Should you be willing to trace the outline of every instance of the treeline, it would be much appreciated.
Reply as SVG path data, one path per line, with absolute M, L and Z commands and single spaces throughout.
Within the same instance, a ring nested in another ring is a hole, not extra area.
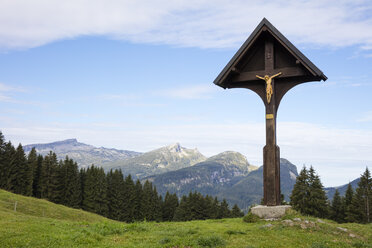
M 218 202 L 217 198 L 202 195 L 196 192 L 192 192 L 187 196 L 183 196 L 180 201 L 176 194 L 171 194 L 167 192 L 164 198 L 158 194 L 156 188 L 148 180 L 142 185 L 138 179 L 135 183 L 130 175 L 125 178 L 121 170 L 112 170 L 106 174 L 102 168 L 93 166 L 86 169 L 79 169 L 77 163 L 67 157 L 63 160 L 58 160 L 56 154 L 51 152 L 47 156 L 38 155 L 33 148 L 27 156 L 26 155 L 21 144 L 16 148 L 9 142 L 5 142 L 4 137 L 0 131 L 0 188 L 22 195 L 46 199 L 52 202 L 70 207 L 83 209 L 113 219 L 126 222 L 143 221 L 183 221 L 201 219 L 213 219 L 233 217 L 241 217 L 243 214 L 236 204 L 230 211 L 227 201 Z
M 319 177 L 313 168 L 307 169 L 304 166 L 296 180 L 290 199 L 290 203 L 294 209 L 299 211 L 303 214 L 323 218 L 328 218 L 336 221 L 340 223 L 349 222 L 368 223 L 372 222 L 371 216 L 372 202 L 372 179 L 368 167 L 361 176 L 358 186 L 355 193 L 349 182 L 347 190 L 344 197 L 341 197 L 337 189 L 335 193 L 332 202 L 328 201 L 325 191 Z

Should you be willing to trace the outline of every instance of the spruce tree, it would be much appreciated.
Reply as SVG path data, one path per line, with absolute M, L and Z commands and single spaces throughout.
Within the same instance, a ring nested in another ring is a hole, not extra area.
M 131 175 L 129 175 L 125 178 L 124 182 L 123 195 L 123 201 L 122 212 L 123 220 L 127 222 L 132 222 L 134 221 L 135 209 L 135 198 L 136 200 L 135 191 L 135 186 L 133 181 Z
M 370 173 L 367 167 L 365 171 L 362 175 L 358 184 L 358 186 L 353 197 L 351 211 L 351 217 L 354 221 L 362 223 L 370 223 L 371 221 L 371 214 L 370 212 L 372 208 L 372 181 Z
M 44 157 L 42 165 L 41 174 L 41 198 L 50 199 L 48 200 L 54 201 L 56 196 L 58 198 L 57 194 L 59 193 L 58 190 L 59 182 L 56 181 L 57 177 L 58 163 L 56 154 L 51 151 L 50 150 L 49 154 Z
M 175 211 L 178 206 L 178 199 L 176 194 L 171 194 L 167 191 L 165 196 L 163 205 L 162 210 L 162 216 L 163 221 L 172 221 L 174 216 Z
M 297 178 L 290 198 L 292 207 L 296 210 L 302 212 L 300 213 L 318 217 L 325 218 L 328 216 L 328 203 L 326 195 L 319 177 L 315 172 L 312 165 L 308 171 L 304 166 Z
M 162 215 L 161 208 L 163 203 L 162 202 L 162 197 L 158 195 L 156 187 L 154 186 L 152 191 L 151 202 L 151 206 L 153 214 L 153 220 L 158 222 L 161 221 L 162 221 Z
M 227 199 L 223 199 L 223 200 L 220 205 L 218 218 L 229 218 L 230 216 L 230 212 L 228 204 L 226 200 Z
M 294 209 L 302 213 L 305 213 L 307 208 L 308 195 L 309 183 L 309 177 L 308 172 L 305 166 L 304 166 L 300 172 L 299 176 L 296 178 L 296 182 L 293 188 L 292 193 L 290 197 L 290 203 L 293 208 Z
M 80 208 L 84 209 L 83 206 L 84 199 L 85 193 L 86 176 L 86 170 L 85 168 L 81 168 L 80 171 L 79 175 L 80 179 L 80 188 L 81 192 L 80 203 Z
M 348 222 L 354 222 L 357 220 L 354 220 L 352 210 L 352 201 L 354 193 L 353 189 L 350 183 L 349 183 L 345 194 L 344 201 L 345 217 L 345 221 Z
M 121 170 L 117 170 L 113 171 L 111 170 L 107 175 L 107 182 L 108 188 L 107 192 L 108 212 L 108 216 L 109 218 L 118 220 L 123 221 L 125 220 L 123 215 L 124 209 L 123 205 L 124 203 L 124 179 Z
M 143 216 L 145 220 L 150 221 L 154 220 L 155 218 L 152 207 L 153 207 L 152 198 L 153 200 L 152 194 L 153 196 L 153 190 L 152 185 L 147 179 L 143 186 L 143 195 L 141 207 Z
M 66 156 L 66 159 L 62 162 L 61 175 L 62 181 L 63 179 L 62 185 L 63 187 L 61 203 L 67 206 L 75 208 L 79 208 L 80 207 L 81 195 L 81 188 L 80 177 L 77 163 L 70 159 Z
M 188 197 L 184 195 L 183 195 L 180 201 L 179 205 L 176 209 L 173 220 L 176 221 L 186 221 L 191 220 L 190 209 L 188 205 Z
M 144 218 L 141 205 L 142 204 L 143 196 L 143 190 L 141 182 L 137 179 L 135 186 L 135 192 L 134 209 L 134 220 L 137 221 L 142 221 Z
M 1 131 L 0 132 L 0 188 L 6 189 L 5 188 L 5 187 L 7 180 L 6 176 L 8 168 L 9 161 L 7 161 L 6 156 L 6 144 L 5 139 Z
M 36 183 L 35 181 L 37 169 L 38 163 L 38 157 L 35 148 L 32 148 L 27 157 L 27 161 L 30 168 L 31 168 L 32 174 L 32 184 L 31 195 L 34 196 L 35 196 L 34 191 L 36 191 L 34 187 L 36 187 Z
M 42 182 L 42 171 L 43 157 L 42 155 L 38 155 L 37 158 L 37 164 L 33 174 L 33 196 L 39 198 L 41 198 Z
M 231 216 L 232 218 L 236 218 L 243 217 L 244 215 L 244 214 L 240 209 L 237 204 L 234 204 L 234 205 L 231 212 Z
M 324 218 L 328 217 L 328 206 L 327 197 L 322 184 L 319 177 L 315 172 L 315 171 L 312 166 L 311 166 L 309 170 L 309 183 L 308 198 L 306 214 L 308 214 L 317 217 Z
M 2 177 L 0 183 L 0 187 L 6 190 L 7 190 L 11 191 L 11 187 L 12 187 L 11 183 L 13 176 L 12 177 L 12 172 L 13 168 L 15 165 L 14 159 L 16 151 L 14 147 L 10 141 L 6 143 L 5 142 L 3 157 L 3 167 L 0 172 Z
M 30 165 L 27 161 L 23 148 L 21 144 L 19 144 L 14 155 L 13 165 L 11 169 L 10 182 L 10 187 L 11 191 L 17 194 L 22 194 L 27 196 L 31 196 L 32 192 L 32 169 Z
M 58 204 L 62 204 L 64 191 L 64 176 L 65 178 L 64 172 L 62 167 L 63 163 L 62 161 L 58 161 L 55 153 L 51 153 L 50 156 L 48 167 L 49 171 L 48 175 L 47 194 L 47 199 L 53 202 Z
M 335 222 L 341 223 L 345 221 L 345 215 L 344 200 L 340 195 L 338 190 L 336 188 L 336 191 L 333 197 L 332 203 L 331 206 L 330 217 L 331 219 L 337 221 Z
M 83 204 L 82 202 L 83 209 L 92 212 L 105 216 L 107 216 L 108 212 L 107 199 L 107 181 L 106 176 L 102 168 L 98 168 L 93 165 L 87 169 L 85 174 L 84 183 L 84 187 Z

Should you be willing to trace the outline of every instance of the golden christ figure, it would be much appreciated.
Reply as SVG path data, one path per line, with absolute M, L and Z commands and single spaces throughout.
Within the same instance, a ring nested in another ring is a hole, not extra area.
M 265 81 L 266 83 L 266 89 L 267 101 L 269 105 L 270 103 L 272 94 L 273 94 L 272 84 L 271 83 L 273 78 L 274 78 L 282 74 L 281 72 L 278 73 L 270 77 L 269 75 L 265 75 L 264 77 L 259 77 L 261 76 L 256 75 L 256 77 Z

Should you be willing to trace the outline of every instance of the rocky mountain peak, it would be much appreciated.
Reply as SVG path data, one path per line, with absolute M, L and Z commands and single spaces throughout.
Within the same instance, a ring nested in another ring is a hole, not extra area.
M 230 151 L 225 151 L 209 158 L 208 159 L 207 161 L 211 161 L 216 162 L 222 164 L 226 166 L 236 166 L 247 170 L 250 165 L 245 156 L 238 152 Z
M 185 149 L 182 147 L 181 146 L 177 141 L 177 143 L 167 146 L 167 149 L 172 152 L 176 152 L 178 153 L 182 151 L 182 149 Z

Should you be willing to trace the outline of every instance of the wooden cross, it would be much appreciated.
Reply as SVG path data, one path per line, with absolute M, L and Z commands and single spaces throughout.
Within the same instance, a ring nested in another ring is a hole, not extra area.
M 280 205 L 281 201 L 280 186 L 280 151 L 277 145 L 276 134 L 276 120 L 278 107 L 282 98 L 288 90 L 297 85 L 305 82 L 327 80 L 326 76 L 290 42 L 266 19 L 264 18 L 247 40 L 233 57 L 214 81 L 215 84 L 224 88 L 246 88 L 254 91 L 260 96 L 265 105 L 266 115 L 266 144 L 263 150 L 263 154 L 264 204 L 270 206 Z

